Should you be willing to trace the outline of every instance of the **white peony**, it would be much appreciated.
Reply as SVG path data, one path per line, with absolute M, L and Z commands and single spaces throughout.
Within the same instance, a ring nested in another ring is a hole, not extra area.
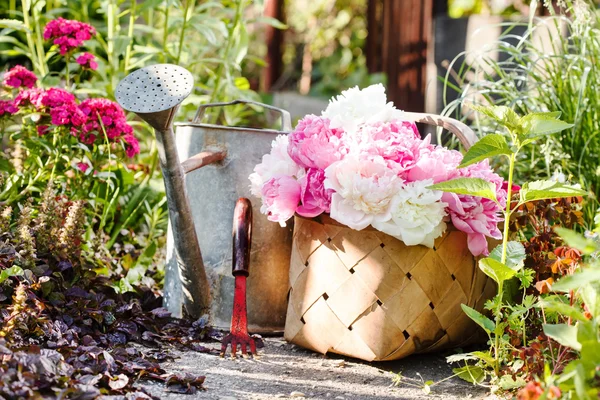
M 304 169 L 294 162 L 288 154 L 288 135 L 279 135 L 273 140 L 271 152 L 263 156 L 262 162 L 255 167 L 253 172 L 249 177 L 251 184 L 250 186 L 252 195 L 262 199 L 261 191 L 264 183 L 272 178 L 283 175 L 294 177 L 298 179 L 302 177 L 305 173 Z
M 356 154 L 350 154 L 340 161 L 334 163 L 325 170 L 325 178 L 324 185 L 326 189 L 332 189 L 336 192 L 332 196 L 330 215 L 333 219 L 356 230 L 364 229 L 374 221 L 378 219 L 390 219 L 390 206 L 391 200 L 401 185 L 402 181 L 393 170 L 389 169 L 382 157 L 375 157 L 371 159 L 360 159 Z
M 327 108 L 322 115 L 331 121 L 330 128 L 341 128 L 348 134 L 352 135 L 357 131 L 360 125 L 373 122 L 387 122 L 400 119 L 403 119 L 403 112 L 395 108 L 392 102 L 387 102 L 384 85 L 380 84 L 375 84 L 361 90 L 357 86 L 342 92 L 342 94 L 331 100 Z
M 446 224 L 443 220 L 446 215 L 445 209 L 448 204 L 441 202 L 442 192 L 429 190 L 426 188 L 434 183 L 432 179 L 406 183 L 392 199 L 390 217 L 386 220 L 377 220 L 372 223 L 373 227 L 402 241 L 408 246 L 421 244 L 429 247 L 433 247 L 435 239 L 443 234 L 446 229 Z

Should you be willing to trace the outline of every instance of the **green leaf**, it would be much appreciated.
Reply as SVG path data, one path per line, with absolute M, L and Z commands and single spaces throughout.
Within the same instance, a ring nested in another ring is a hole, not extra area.
M 503 375 L 498 382 L 498 386 L 502 389 L 505 390 L 509 390 L 516 389 L 522 387 L 526 385 L 526 381 L 521 377 L 517 376 L 516 379 L 513 379 L 512 375 Z
M 557 282 L 552 285 L 552 290 L 558 292 L 567 292 L 571 290 L 576 290 L 582 287 L 591 282 L 596 282 L 600 281 L 600 268 L 588 268 L 586 269 L 575 273 L 575 274 L 566 276 L 562 278 Z
M 446 361 L 449 363 L 454 363 L 462 361 L 468 361 L 475 360 L 482 361 L 491 366 L 494 364 L 494 358 L 490 355 L 489 351 L 472 351 L 474 352 L 456 354 L 446 357 Z
M 558 233 L 567 245 L 581 251 L 583 254 L 588 255 L 600 250 L 600 244 L 591 239 L 587 238 L 581 234 L 569 229 L 561 227 L 555 228 L 555 232 Z
M 549 296 L 540 300 L 538 303 L 537 307 L 542 308 L 547 312 L 559 313 L 560 315 L 572 318 L 576 320 L 586 321 L 585 315 L 578 309 L 570 305 L 564 301 L 561 301 L 560 296 Z
M 13 29 L 24 32 L 30 32 L 30 31 L 22 21 L 14 19 L 0 19 L 0 28 L 8 28 Z
M 497 202 L 494 183 L 492 183 L 480 178 L 459 178 L 439 183 L 427 187 L 432 190 L 437 190 L 459 194 L 470 195 L 490 199 Z
M 520 202 L 523 203 L 538 200 L 569 197 L 582 196 L 586 195 L 587 192 L 579 188 L 570 185 L 566 185 L 555 181 L 544 181 L 541 180 L 530 182 L 524 184 L 520 191 Z
M 577 339 L 577 327 L 572 325 L 562 324 L 543 324 L 543 330 L 546 335 L 551 338 L 555 340 L 562 345 L 573 349 L 578 351 L 581 349 L 581 345 Z
M 495 326 L 494 322 L 490 319 L 485 316 L 472 308 L 464 304 L 461 304 L 461 307 L 466 314 L 475 322 L 480 326 L 489 334 L 494 330 Z
M 525 258 L 525 248 L 521 242 L 513 241 L 509 241 L 507 244 L 506 262 L 505 264 L 512 269 L 519 270 L 523 267 L 523 265 Z M 492 250 L 489 257 L 501 263 L 502 255 L 502 243 Z
M 557 133 L 569 128 L 573 127 L 573 125 L 558 119 L 556 113 L 533 113 L 525 116 L 520 119 L 520 123 L 522 126 L 522 131 L 525 136 L 530 139 L 549 134 Z
M 17 266 L 14 266 L 9 268 L 5 269 L 0 272 L 0 284 L 7 280 L 10 277 L 18 276 L 22 276 L 24 272 L 22 268 Z
M 512 130 L 517 127 L 519 123 L 519 118 L 517 114 L 510 108 L 505 106 L 482 106 L 471 104 L 469 107 L 489 117 Z
M 517 271 L 490 257 L 486 257 L 479 261 L 479 268 L 488 276 L 494 280 L 498 284 L 514 277 Z
M 268 25 L 277 29 L 284 30 L 288 28 L 288 26 L 282 22 L 275 18 L 266 16 L 262 16 L 255 19 L 257 23 L 262 23 Z
M 467 365 L 460 368 L 455 368 L 451 371 L 456 374 L 457 377 L 466 381 L 474 384 L 483 382 L 485 378 L 485 371 L 481 367 L 477 366 L 471 366 Z
M 475 163 L 497 155 L 510 155 L 511 151 L 506 141 L 505 137 L 499 134 L 490 134 L 485 136 L 475 143 L 467 152 L 458 168 L 462 168 Z

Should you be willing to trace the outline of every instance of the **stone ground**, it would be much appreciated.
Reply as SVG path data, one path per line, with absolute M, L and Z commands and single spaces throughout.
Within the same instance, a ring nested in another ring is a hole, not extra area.
M 173 352 L 176 361 L 163 364 L 168 373 L 185 372 L 206 375 L 205 390 L 192 395 L 167 393 L 162 383 L 144 382 L 143 386 L 154 395 L 167 400 L 211 399 L 215 400 L 270 399 L 300 398 L 333 400 L 370 399 L 376 400 L 433 398 L 444 399 L 489 399 L 487 389 L 474 386 L 457 378 L 450 379 L 432 387 L 429 395 L 424 394 L 421 389 L 404 384 L 397 387 L 392 385 L 392 377 L 400 371 L 404 377 L 418 379 L 439 381 L 452 375 L 451 368 L 446 362 L 443 355 L 416 355 L 402 360 L 383 363 L 369 363 L 334 355 L 325 356 L 308 351 L 286 342 L 281 337 L 265 339 L 265 347 L 259 351 L 260 359 L 234 359 L 227 357 L 223 359 L 218 356 L 219 343 L 206 345 L 215 351 L 207 354 L 194 352 Z

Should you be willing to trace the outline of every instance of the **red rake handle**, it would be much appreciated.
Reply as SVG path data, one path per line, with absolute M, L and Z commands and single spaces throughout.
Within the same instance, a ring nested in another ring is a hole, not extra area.
M 249 276 L 249 269 L 252 231 L 252 208 L 250 200 L 246 198 L 241 198 L 237 200 L 234 211 L 232 236 L 233 242 L 233 253 L 232 274 L 236 276 L 240 275 Z

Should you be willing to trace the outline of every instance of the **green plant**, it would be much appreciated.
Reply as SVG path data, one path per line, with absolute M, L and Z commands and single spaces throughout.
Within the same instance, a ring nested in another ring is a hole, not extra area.
M 444 114 L 453 114 L 460 118 L 471 119 L 480 135 L 496 131 L 497 121 L 483 116 L 463 114 L 463 105 L 469 103 L 503 105 L 513 108 L 521 114 L 541 112 L 560 112 L 562 119 L 572 124 L 571 128 L 538 141 L 539 146 L 530 146 L 519 154 L 517 168 L 519 175 L 529 180 L 552 176 L 556 172 L 562 173 L 591 190 L 594 196 L 590 197 L 584 212 L 584 219 L 590 228 L 593 224 L 593 218 L 597 204 L 595 200 L 600 193 L 600 176 L 595 158 L 600 150 L 600 119 L 598 115 L 600 96 L 596 88 L 600 81 L 600 68 L 597 61 L 600 56 L 600 38 L 597 33 L 600 26 L 600 17 L 590 0 L 567 0 L 561 3 L 563 15 L 554 15 L 554 7 L 548 7 L 551 17 L 536 17 L 532 11 L 528 22 L 505 22 L 494 26 L 503 32 L 497 40 L 476 51 L 460 53 L 451 63 L 443 80 L 445 84 L 444 99 L 450 91 L 455 91 L 459 96 L 445 107 Z
M 525 383 L 513 380 L 511 376 L 500 374 L 513 349 L 505 330 L 509 328 L 525 331 L 522 324 L 523 316 L 535 305 L 535 297 L 524 295 L 522 303 L 512 304 L 506 293 L 508 283 L 514 278 L 519 280 L 521 289 L 525 289 L 532 283 L 531 271 L 524 269 L 525 249 L 521 243 L 509 240 L 510 232 L 509 227 L 511 216 L 518 208 L 527 203 L 540 200 L 584 195 L 585 191 L 578 188 L 553 181 L 536 181 L 523 184 L 513 202 L 513 189 L 515 165 L 519 152 L 526 146 L 547 135 L 554 134 L 573 126 L 558 119 L 559 113 L 535 113 L 519 117 L 512 109 L 503 106 L 487 107 L 471 106 L 476 110 L 493 120 L 507 132 L 486 135 L 465 154 L 460 168 L 491 157 L 507 157 L 508 163 L 507 202 L 499 205 L 504 206 L 504 227 L 502 244 L 492 251 L 489 257 L 479 260 L 479 268 L 498 284 L 497 295 L 486 303 L 486 308 L 492 312 L 493 320 L 466 305 L 462 306 L 465 313 L 479 325 L 488 334 L 490 341 L 490 351 L 478 351 L 449 357 L 450 362 L 477 360 L 475 365 L 467 365 L 454 371 L 462 378 L 479 383 L 490 377 L 491 383 L 506 389 L 519 386 Z M 498 203 L 493 184 L 485 180 L 477 178 L 460 178 L 432 185 L 431 189 L 482 197 Z

